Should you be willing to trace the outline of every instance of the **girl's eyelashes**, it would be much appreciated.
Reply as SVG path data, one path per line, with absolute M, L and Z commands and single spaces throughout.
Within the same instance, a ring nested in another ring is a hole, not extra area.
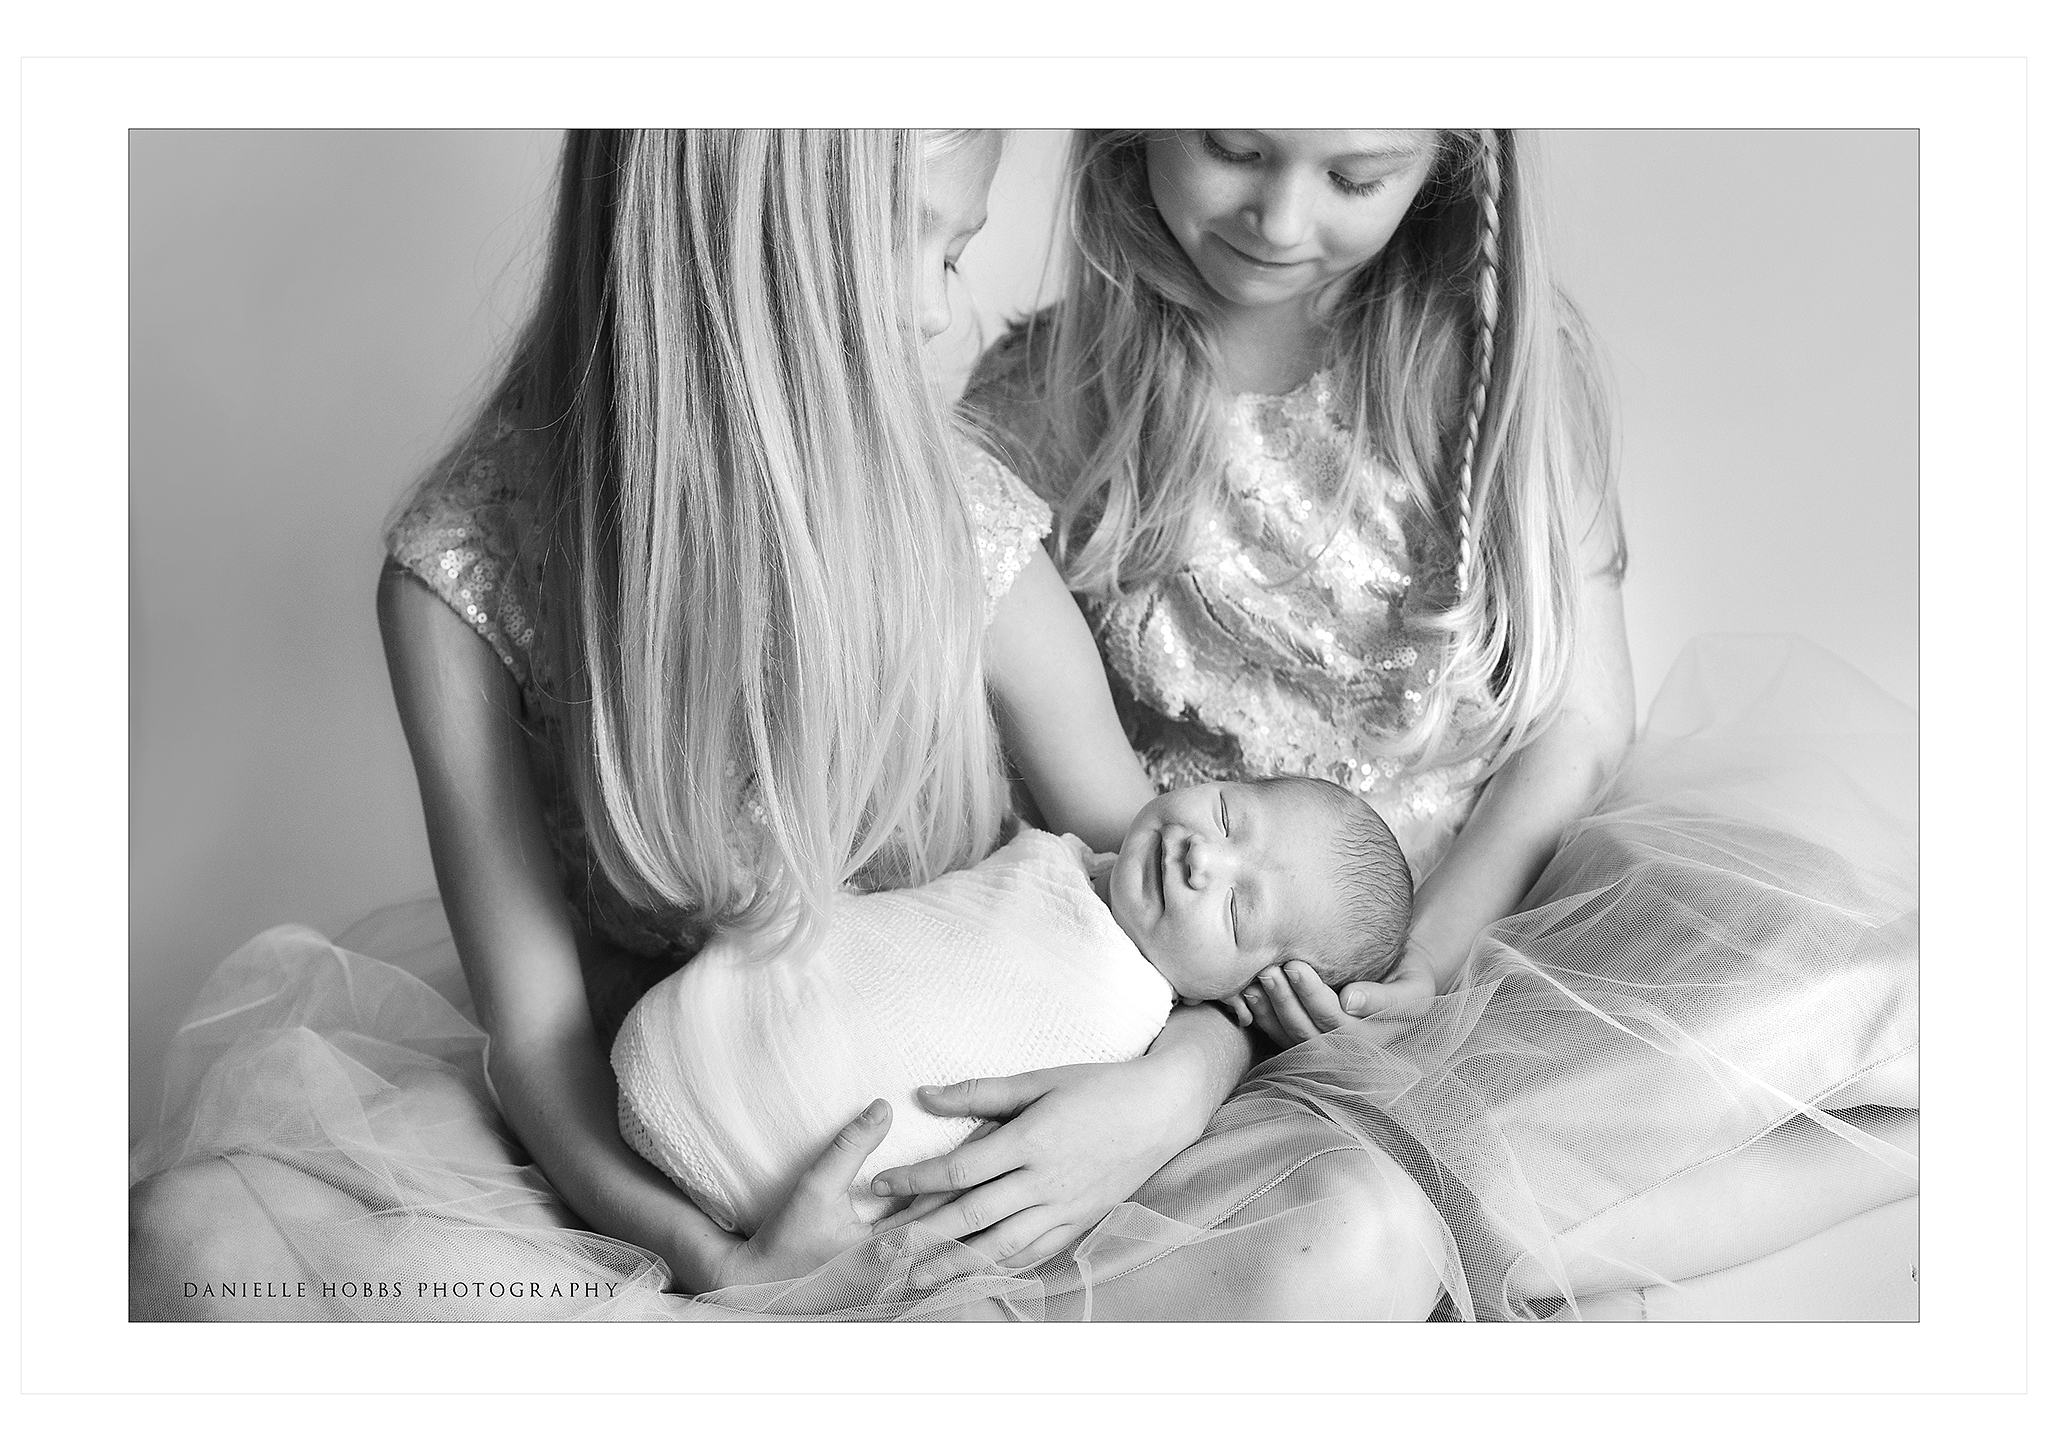
M 1219 790 L 1218 800 L 1221 831 L 1226 838 L 1230 835 L 1230 820 L 1227 800 Z
M 1201 135 L 1201 142 L 1206 152 L 1216 159 L 1233 164 L 1248 164 L 1259 159 L 1259 153 L 1255 151 L 1233 151 L 1223 146 L 1210 132 L 1204 131 Z
M 1258 150 L 1236 151 L 1226 147 L 1210 132 L 1205 131 L 1200 134 L 1204 150 L 1215 159 L 1234 165 L 1249 165 L 1262 159 Z M 1382 177 L 1368 181 L 1358 181 L 1332 170 L 1328 176 L 1333 187 L 1342 194 L 1353 197 L 1366 197 L 1376 194 L 1385 188 L 1388 178 Z
M 1234 946 L 1242 946 L 1239 937 L 1236 892 L 1232 890 L 1227 898 L 1230 928 Z
M 1341 192 L 1347 195 L 1361 197 L 1373 195 L 1386 187 L 1387 178 L 1383 177 L 1367 182 L 1358 182 L 1344 176 L 1340 173 L 1332 172 L 1330 178 L 1334 186 Z

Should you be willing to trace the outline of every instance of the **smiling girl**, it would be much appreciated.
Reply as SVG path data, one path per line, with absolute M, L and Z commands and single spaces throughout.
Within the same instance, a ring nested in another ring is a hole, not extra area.
M 1911 870 L 1911 829 L 1869 803 L 1897 799 L 1898 757 L 1876 779 L 1830 740 L 1897 738 L 1896 719 L 1837 667 L 1792 670 L 1766 648 L 1685 665 L 1651 723 L 1682 721 L 1698 757 L 1629 750 L 1636 716 L 1620 589 L 1626 567 L 1608 401 L 1583 322 L 1548 274 L 1530 138 L 1513 131 L 1208 130 L 1078 132 L 1068 169 L 1066 295 L 994 346 L 971 383 L 966 407 L 1057 514 L 1055 557 L 1093 624 L 1127 733 L 1158 787 L 1286 774 L 1322 776 L 1370 801 L 1393 828 L 1419 880 L 1406 946 L 1383 980 L 1333 989 L 1299 964 L 1268 964 L 1244 1002 L 1280 1054 L 1232 1103 L 1303 1101 L 1398 1149 L 1458 1229 L 1476 1314 L 1526 1314 L 1539 1285 L 1557 1294 L 1697 1273 L 1761 1253 L 1912 1188 L 1910 1157 L 1815 1104 L 1881 1063 L 1911 1056 Z M 1733 1184 L 1790 1186 L 1765 1213 L 1733 1215 Z M 1583 1222 L 1592 1247 L 1566 1266 L 1552 1237 Z M 1809 1020 L 1815 994 L 1834 994 L 1825 1032 L 1767 1024 Z M 1831 795 L 1793 762 L 1848 763 Z M 1625 1105 L 1620 1122 L 1582 1116 L 1591 1102 Z M 1681 1213 L 1657 1208 L 1679 1184 L 1694 1194 Z

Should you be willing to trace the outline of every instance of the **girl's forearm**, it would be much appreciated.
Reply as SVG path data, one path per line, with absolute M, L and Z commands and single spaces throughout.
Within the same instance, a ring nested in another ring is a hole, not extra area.
M 1478 936 L 1488 925 L 1513 912 L 1550 860 L 1565 829 L 1585 812 L 1611 775 L 1627 740 L 1569 710 L 1536 739 L 1521 748 L 1494 776 L 1448 854 L 1417 891 L 1409 937 L 1411 951 L 1419 950 L 1440 991 L 1456 976 Z
M 617 1130 L 615 1078 L 590 1033 L 570 1031 L 557 1037 L 514 1042 L 492 1041 L 492 1078 L 510 1125 L 565 1201 L 592 1229 L 658 1253 L 667 1263 L 678 1288 L 694 1294 L 721 1287 L 726 1259 L 742 1241 L 724 1231 L 680 1196 L 675 1187 L 625 1143 Z
M 662 1255 L 678 1283 L 693 1291 L 713 1287 L 733 1241 L 624 1144 L 617 1131 L 615 1082 L 590 1024 L 574 924 L 555 869 L 540 801 L 530 772 L 518 684 L 482 638 L 417 580 L 390 564 L 379 580 L 378 603 L 396 701 L 416 767 L 437 883 L 480 1021 L 491 1039 L 491 1078 L 508 1122 L 568 1206 L 594 1228 Z

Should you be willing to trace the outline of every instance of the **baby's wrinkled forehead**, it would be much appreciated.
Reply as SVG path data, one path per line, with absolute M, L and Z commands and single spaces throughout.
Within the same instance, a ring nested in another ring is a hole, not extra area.
M 1244 788 L 1255 793 L 1262 813 L 1271 821 L 1282 823 L 1291 831 L 1310 832 L 1321 838 L 1333 838 L 1343 826 L 1339 799 L 1335 794 L 1343 789 L 1301 778 L 1278 777 L 1247 783 Z

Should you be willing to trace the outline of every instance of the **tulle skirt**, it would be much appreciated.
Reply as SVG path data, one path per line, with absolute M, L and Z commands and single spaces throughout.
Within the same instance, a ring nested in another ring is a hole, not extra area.
M 436 901 L 387 908 L 334 941 L 298 926 L 264 933 L 216 970 L 175 1040 L 160 1124 L 132 1152 L 131 1183 L 198 1165 L 233 1174 L 289 1255 L 294 1274 L 155 1287 L 157 1304 L 204 1298 L 207 1310 L 364 1319 L 949 1319 L 1570 1318 L 1577 1296 L 1719 1270 L 1914 1189 L 1918 1163 L 1900 1121 L 1917 1103 L 1916 717 L 1834 658 L 1792 639 L 1711 639 L 1681 657 L 1616 781 L 1567 837 L 1520 911 L 1483 935 L 1457 984 L 1388 1045 L 1330 1034 L 1267 1058 L 1220 1109 L 1206 1133 L 1072 1248 L 1028 1269 L 1006 1269 L 911 1224 L 875 1238 L 802 1280 L 693 1297 L 675 1293 L 659 1258 L 581 1226 L 509 1134 L 485 1079 L 485 1047 Z M 944 1266 L 941 1284 L 913 1290 L 920 1267 Z

